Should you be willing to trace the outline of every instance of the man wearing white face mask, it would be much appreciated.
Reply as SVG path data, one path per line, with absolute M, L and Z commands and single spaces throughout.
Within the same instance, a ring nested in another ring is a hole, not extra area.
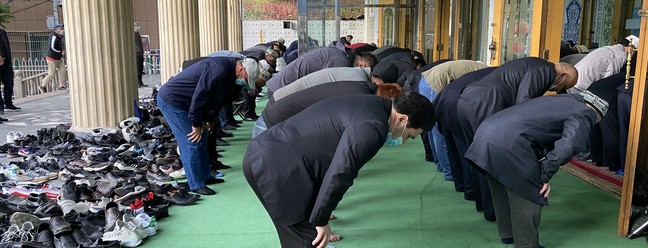
M 434 126 L 434 117 L 429 113 L 433 107 L 431 102 L 418 93 L 407 92 L 397 96 L 392 100 L 373 95 L 349 95 L 330 98 L 317 103 L 262 133 L 250 142 L 243 161 L 243 171 L 248 182 L 271 217 L 278 233 L 282 247 L 326 247 L 332 232 L 328 223 L 329 217 L 353 182 L 362 166 L 372 158 L 384 144 L 397 145 L 405 143 L 407 139 L 414 138 Z
M 216 193 L 205 185 L 217 182 L 216 179 L 210 176 L 209 154 L 207 150 L 208 135 L 206 131 L 207 123 L 215 119 L 209 112 L 216 112 L 226 104 L 231 103 L 243 87 L 248 87 L 251 81 L 253 86 L 258 74 L 258 64 L 252 59 L 243 59 L 220 57 L 202 59 L 177 74 L 161 87 L 157 96 L 157 103 L 167 122 L 171 128 L 177 141 L 190 190 L 203 195 L 212 195 Z
M 63 44 L 64 30 L 64 24 L 58 24 L 53 27 L 53 31 L 48 40 L 48 45 L 49 49 L 46 58 L 48 66 L 48 73 L 46 77 L 42 80 L 40 85 L 38 88 L 41 93 L 46 93 L 48 85 L 54 77 L 57 70 L 59 74 L 57 90 L 65 90 L 65 83 L 67 79 L 66 67 L 62 59 L 65 54 L 65 49 Z

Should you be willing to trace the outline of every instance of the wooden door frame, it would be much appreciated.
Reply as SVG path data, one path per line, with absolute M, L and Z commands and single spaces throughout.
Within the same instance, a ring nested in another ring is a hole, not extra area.
M 647 130 L 648 124 L 643 114 L 646 103 L 645 101 L 646 89 L 645 83 L 647 78 L 646 76 L 648 64 L 648 54 L 645 49 L 648 48 L 648 18 L 642 16 L 641 21 L 639 39 L 640 37 L 635 76 L 635 82 L 633 90 L 632 104 L 630 118 L 626 159 L 624 179 L 619 213 L 617 235 L 622 236 L 626 236 L 630 228 L 629 223 L 631 211 L 634 182 L 636 169 L 648 169 L 648 132 L 642 132 L 641 130 Z M 642 4 L 642 10 L 648 9 L 648 1 L 644 0 Z

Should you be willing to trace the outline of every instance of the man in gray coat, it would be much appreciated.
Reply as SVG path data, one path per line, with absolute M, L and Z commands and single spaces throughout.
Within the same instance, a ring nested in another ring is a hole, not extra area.
M 397 145 L 417 136 L 424 131 L 431 129 L 434 124 L 433 115 L 429 114 L 432 104 L 420 94 L 408 92 L 397 96 L 392 100 L 372 95 L 350 95 L 331 98 L 317 103 L 285 121 L 274 126 L 252 140 L 249 144 L 243 162 L 244 175 L 275 224 L 282 247 L 325 247 L 328 242 L 331 231 L 328 223 L 329 217 L 353 182 L 362 166 L 372 158 L 384 144 Z
M 580 151 L 585 149 L 590 128 L 604 116 L 608 107 L 607 102 L 588 91 L 584 91 L 579 94 L 562 94 L 536 98 L 503 110 L 486 119 L 478 129 L 473 142 L 466 154 L 467 158 L 486 172 L 488 183 L 491 190 L 497 218 L 497 227 L 502 243 L 508 244 L 515 243 L 515 247 L 539 247 L 538 230 L 542 206 L 547 205 L 550 191 L 549 181 L 559 168 Z
M 337 67 L 368 67 L 373 68 L 378 62 L 376 56 L 368 52 L 358 54 L 354 56 L 343 46 L 321 48 L 307 53 L 289 64 L 269 80 L 266 84 L 268 88 L 270 95 L 274 92 L 283 87 L 292 83 L 298 79 L 313 72 L 326 68 Z

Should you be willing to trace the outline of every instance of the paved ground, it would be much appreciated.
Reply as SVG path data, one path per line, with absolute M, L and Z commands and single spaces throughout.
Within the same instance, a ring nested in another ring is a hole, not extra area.
M 71 118 L 70 99 L 69 92 L 65 91 L 53 92 L 25 98 L 16 100 L 15 105 L 23 109 L 17 112 L 7 111 L 1 116 L 10 120 L 0 125 L 0 144 L 6 143 L 6 134 L 12 131 L 19 131 L 25 134 L 36 134 L 36 131 L 42 128 L 47 128 L 54 127 L 59 124 L 71 123 Z M 139 88 L 139 96 L 150 96 L 154 86 L 160 83 L 160 75 L 144 75 L 143 80 L 148 87 Z

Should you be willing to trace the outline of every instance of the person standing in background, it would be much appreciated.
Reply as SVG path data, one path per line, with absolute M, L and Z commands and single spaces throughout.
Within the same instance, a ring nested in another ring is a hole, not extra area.
M 65 50 L 63 42 L 64 32 L 64 24 L 58 24 L 54 26 L 53 31 L 48 41 L 49 50 L 46 58 L 48 66 L 48 73 L 46 77 L 42 80 L 40 85 L 38 88 L 41 94 L 47 91 L 47 86 L 51 81 L 54 77 L 55 72 L 58 70 L 59 75 L 59 79 L 58 83 L 57 90 L 66 90 L 65 83 L 67 79 L 66 67 L 62 59 L 65 54 Z
M 14 73 L 12 63 L 12 57 L 11 52 L 10 45 L 7 32 L 3 29 L 0 29 L 0 79 L 3 85 L 3 98 L 0 98 L 0 114 L 3 114 L 5 109 L 17 111 L 21 109 L 21 108 L 14 106 L 12 101 L 14 81 Z M 0 116 L 0 124 L 4 121 L 8 121 L 8 119 L 2 118 Z
M 142 78 L 143 73 L 144 53 L 143 45 L 140 33 L 141 28 L 139 24 L 136 22 L 134 23 L 135 41 L 135 45 L 136 61 L 137 67 L 138 83 L 138 87 L 146 87 L 147 85 L 143 83 Z

